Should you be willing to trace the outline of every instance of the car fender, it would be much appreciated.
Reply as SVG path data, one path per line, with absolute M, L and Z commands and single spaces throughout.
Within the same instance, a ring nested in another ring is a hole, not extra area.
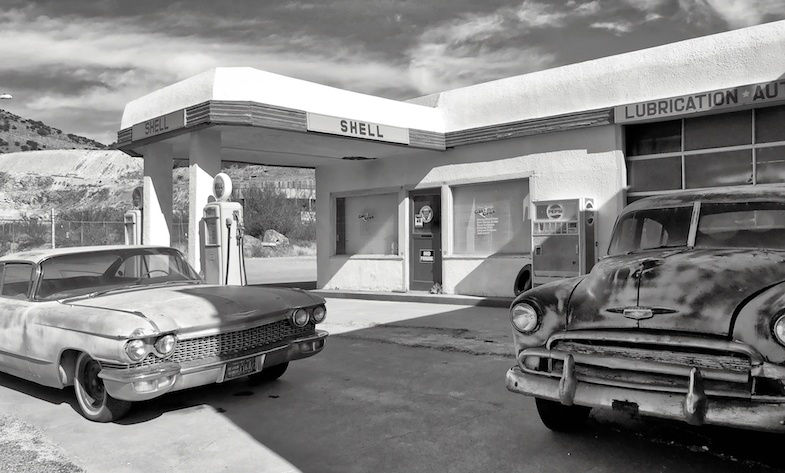
M 529 303 L 540 313 L 540 321 L 537 329 L 530 334 L 523 334 L 512 326 L 514 344 L 516 348 L 516 354 L 522 349 L 532 347 L 542 346 L 552 334 L 564 330 L 567 324 L 567 317 L 569 310 L 569 300 L 574 290 L 582 280 L 583 276 L 550 282 L 533 288 L 520 294 L 516 297 L 511 305 L 510 310 L 517 304 L 522 302 Z
M 732 339 L 748 344 L 757 350 L 769 361 L 773 363 L 785 363 L 785 347 L 777 341 L 773 331 L 773 325 L 779 316 L 785 314 L 785 281 L 767 288 L 757 294 L 739 308 L 731 328 Z

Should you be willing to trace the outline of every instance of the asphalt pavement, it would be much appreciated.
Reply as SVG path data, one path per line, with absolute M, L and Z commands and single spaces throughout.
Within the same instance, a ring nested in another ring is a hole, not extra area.
M 779 457 L 780 436 L 706 428 L 690 428 L 678 423 L 629 418 L 619 413 L 594 411 L 587 431 L 572 435 L 554 434 L 540 424 L 532 399 L 507 392 L 503 375 L 514 363 L 508 312 L 504 306 L 485 306 L 477 299 L 372 300 L 345 294 L 327 299 L 328 317 L 322 327 L 331 333 L 323 353 L 293 363 L 280 381 L 252 387 L 242 380 L 177 392 L 135 405 L 128 416 L 113 424 L 97 424 L 80 417 L 72 389 L 56 390 L 0 374 L 0 471 L 17 473 L 58 472 L 218 471 L 278 473 L 451 472 L 551 472 L 574 471 L 621 473 L 785 471 L 785 461 Z M 255 283 L 270 284 L 262 275 L 275 272 L 274 264 L 308 269 L 308 261 L 258 261 Z M 287 279 L 309 279 L 300 274 Z

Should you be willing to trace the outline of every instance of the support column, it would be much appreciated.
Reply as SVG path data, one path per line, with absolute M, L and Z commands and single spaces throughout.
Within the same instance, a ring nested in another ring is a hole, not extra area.
M 207 129 L 191 133 L 190 138 L 189 161 L 189 193 L 188 197 L 189 207 L 188 248 L 188 261 L 197 271 L 201 271 L 201 257 L 200 232 L 204 206 L 212 199 L 213 185 L 213 177 L 221 171 L 221 132 Z
M 172 180 L 173 158 L 172 146 L 162 143 L 155 143 L 144 147 L 144 151 L 143 236 L 143 244 L 167 246 L 171 245 L 171 233 L 173 218 L 173 184 Z

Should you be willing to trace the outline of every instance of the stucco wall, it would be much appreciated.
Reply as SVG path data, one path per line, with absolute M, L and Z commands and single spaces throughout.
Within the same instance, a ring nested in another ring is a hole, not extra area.
M 170 112 L 211 100 L 232 101 L 249 101 L 292 109 L 401 127 L 432 131 L 444 131 L 441 112 L 433 108 L 340 89 L 247 67 L 222 67 L 213 69 L 171 85 L 128 103 L 124 110 L 120 128 L 123 129 Z
M 383 189 L 388 192 L 399 188 L 401 199 L 400 212 L 408 212 L 404 199 L 407 191 L 416 188 L 431 188 L 492 181 L 530 178 L 531 197 L 538 200 L 580 197 L 595 197 L 598 210 L 599 247 L 604 250 L 608 244 L 611 227 L 621 207 L 620 191 L 624 183 L 624 159 L 618 148 L 617 126 L 605 126 L 467 146 L 441 153 L 422 153 L 406 158 L 359 162 L 317 168 L 318 213 L 323 217 L 317 221 L 318 268 L 317 283 L 319 287 L 340 287 L 344 289 L 397 291 L 408 286 L 407 254 L 409 249 L 408 228 L 399 230 L 399 261 L 384 260 L 381 264 L 373 258 L 334 256 L 335 222 L 333 203 L 335 194 Z M 512 294 L 513 281 L 521 267 L 528 262 L 528 255 L 503 256 L 498 255 L 471 257 L 449 254 L 451 229 L 448 223 L 443 230 L 443 247 L 446 251 L 443 268 L 443 288 L 446 293 L 507 296 Z M 389 274 L 368 279 L 369 268 Z M 405 223 L 409 217 L 405 216 L 398 221 Z
M 774 80 L 785 76 L 785 20 L 698 38 L 647 49 L 503 79 L 440 93 L 412 101 L 418 103 L 438 103 L 438 108 L 443 111 L 446 131 L 451 131 L 616 106 L 625 104 Z

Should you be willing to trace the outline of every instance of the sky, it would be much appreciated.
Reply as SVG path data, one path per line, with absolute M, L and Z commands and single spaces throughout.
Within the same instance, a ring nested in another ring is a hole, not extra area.
M 130 101 L 215 67 L 246 66 L 357 92 L 399 100 L 716 33 L 785 19 L 784 0 L 257 0 L 193 0 L 170 2 L 163 0 L 0 0 L 0 93 L 12 93 L 13 99 L 0 101 L 0 109 L 106 144 L 115 143 L 124 107 Z

